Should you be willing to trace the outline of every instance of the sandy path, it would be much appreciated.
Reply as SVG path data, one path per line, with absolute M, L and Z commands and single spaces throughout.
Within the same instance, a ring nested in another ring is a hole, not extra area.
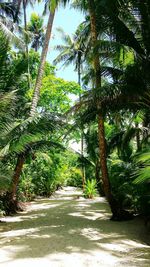
M 110 215 L 109 209 L 103 198 L 98 198 L 94 200 L 86 200 L 82 198 L 76 198 L 81 193 L 71 188 L 58 191 L 54 197 L 50 199 L 40 199 L 32 203 L 27 212 L 16 216 L 7 218 L 7 223 L 0 224 L 1 229 L 0 234 L 0 267 L 22 267 L 26 266 L 45 267 L 96 267 L 123 266 L 138 267 L 136 266 L 146 267 L 150 267 L 150 246 L 148 246 L 148 235 L 142 222 L 137 219 L 126 222 L 113 222 L 108 219 Z

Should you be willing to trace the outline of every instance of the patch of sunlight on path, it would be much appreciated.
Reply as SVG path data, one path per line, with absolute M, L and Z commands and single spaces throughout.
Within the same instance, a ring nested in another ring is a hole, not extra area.
M 109 220 L 110 216 L 110 211 L 108 205 L 104 199 L 99 197 L 92 200 L 87 200 L 83 198 L 80 191 L 71 187 L 67 187 L 56 192 L 54 196 L 49 199 L 38 199 L 30 204 L 27 211 L 16 216 L 5 218 L 6 223 L 0 223 L 0 267 L 30 267 L 28 266 L 45 267 L 119 267 L 123 266 L 132 267 L 138 266 L 145 267 L 150 267 L 150 249 L 147 230 L 141 221 L 137 218 L 131 221 L 125 222 L 113 222 Z

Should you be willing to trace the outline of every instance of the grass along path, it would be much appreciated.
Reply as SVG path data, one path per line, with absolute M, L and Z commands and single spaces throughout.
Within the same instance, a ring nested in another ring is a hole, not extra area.
M 114 222 L 109 220 L 110 212 L 108 205 L 103 198 L 97 198 L 94 200 L 86 200 L 81 197 L 81 192 L 71 187 L 68 187 L 55 193 L 55 195 L 49 199 L 39 199 L 31 203 L 27 211 L 16 216 L 4 218 L 7 223 L 1 223 L 0 240 L 0 267 L 22 267 L 26 266 L 39 267 L 80 267 L 84 266 L 89 267 L 107 267 L 111 266 L 116 267 L 121 266 L 138 267 L 136 266 L 146 267 L 150 267 L 150 247 L 148 244 L 148 234 L 144 225 L 138 218 L 131 221 L 121 222 Z

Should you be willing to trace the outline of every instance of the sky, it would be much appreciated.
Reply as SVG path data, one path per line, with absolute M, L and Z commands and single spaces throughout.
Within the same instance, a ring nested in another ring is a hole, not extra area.
M 60 27 L 68 34 L 70 35 L 74 33 L 77 28 L 77 27 L 84 19 L 84 18 L 83 14 L 76 10 L 72 9 L 68 6 L 65 8 L 60 6 L 56 13 L 54 21 L 53 29 L 52 34 L 52 38 L 49 45 L 49 49 L 47 57 L 47 59 L 51 64 L 55 58 L 58 54 L 59 53 L 52 48 L 56 45 L 61 44 L 62 44 L 62 41 L 56 29 Z M 71 81 L 76 81 L 77 83 L 77 74 L 74 70 L 74 68 L 71 64 L 71 66 L 64 68 L 60 66 L 57 67 L 56 75 L 61 78 Z M 40 4 L 35 4 L 33 8 L 29 7 L 27 12 L 28 18 L 29 19 L 32 12 L 35 12 L 42 16 L 43 8 L 44 7 Z M 46 22 L 47 16 L 45 19 L 45 24 Z

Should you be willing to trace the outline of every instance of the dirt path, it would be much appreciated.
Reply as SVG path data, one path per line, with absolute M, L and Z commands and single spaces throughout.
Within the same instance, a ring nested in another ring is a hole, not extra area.
M 148 246 L 148 235 L 142 222 L 137 219 L 126 222 L 113 222 L 109 220 L 110 212 L 107 204 L 103 198 L 98 198 L 94 200 L 86 200 L 80 197 L 81 193 L 73 188 L 67 188 L 57 192 L 53 198 L 49 199 L 40 199 L 32 203 L 27 212 L 16 216 L 7 218 L 7 223 L 0 224 L 1 229 L 0 234 L 0 266 L 11 267 L 63 267 L 100 267 L 118 266 L 136 267 L 138 266 L 145 267 L 150 267 L 150 246 Z

